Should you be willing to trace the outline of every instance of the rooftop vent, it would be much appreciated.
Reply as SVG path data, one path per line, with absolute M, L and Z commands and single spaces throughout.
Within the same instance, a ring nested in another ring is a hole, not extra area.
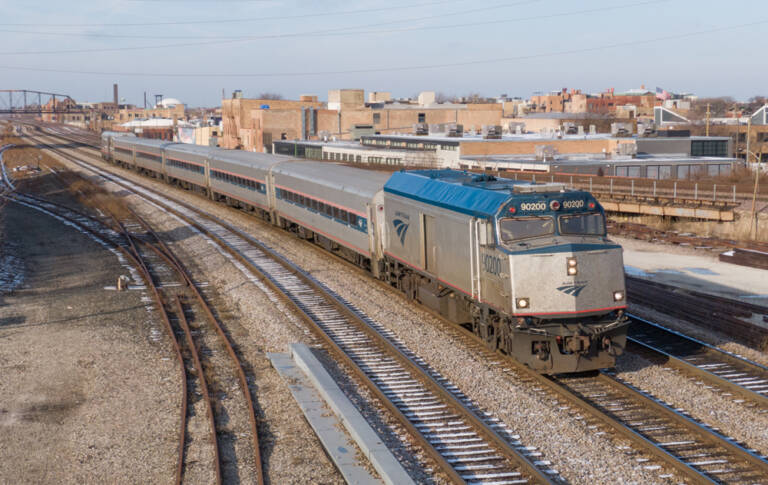
M 509 132 L 511 133 L 515 133 L 516 135 L 520 135 L 524 132 L 525 128 L 525 123 L 521 122 L 510 122 L 508 126 L 509 128 Z
M 414 124 L 414 134 L 418 136 L 427 136 L 429 133 L 429 125 L 425 123 L 418 123 Z
M 461 124 L 454 124 L 456 123 L 448 125 L 447 134 L 448 137 L 462 137 L 463 135 L 463 125 Z
M 616 148 L 616 154 L 622 156 L 629 156 L 634 157 L 637 153 L 637 143 L 619 143 Z
M 628 137 L 632 135 L 632 124 L 623 122 L 615 122 L 611 124 L 611 134 L 616 137 Z
M 483 125 L 483 139 L 502 139 L 502 127 L 499 125 Z
M 535 156 L 537 160 L 545 161 L 554 159 L 558 152 L 553 145 L 535 145 Z
M 566 187 L 564 183 L 547 183 L 537 184 L 515 184 L 513 187 L 513 191 L 516 193 L 536 193 L 559 192 L 564 192 Z

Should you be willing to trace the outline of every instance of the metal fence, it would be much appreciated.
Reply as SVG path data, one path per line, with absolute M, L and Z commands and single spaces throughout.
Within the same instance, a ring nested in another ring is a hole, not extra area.
M 536 182 L 557 182 L 564 183 L 571 187 L 598 193 L 604 193 L 617 196 L 648 197 L 682 200 L 707 201 L 736 204 L 746 200 L 752 200 L 754 188 L 754 184 L 745 183 L 733 184 L 710 181 L 689 181 L 659 180 L 613 177 L 579 174 L 550 174 L 527 172 L 500 172 L 499 176 L 521 180 L 528 180 Z M 757 200 L 768 201 L 768 187 L 758 185 Z

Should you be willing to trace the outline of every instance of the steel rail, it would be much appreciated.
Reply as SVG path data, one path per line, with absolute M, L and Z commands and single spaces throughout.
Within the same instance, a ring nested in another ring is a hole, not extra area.
M 216 425 L 213 412 L 212 400 L 209 393 L 198 351 L 192 338 L 183 309 L 177 313 L 177 320 L 186 337 L 187 349 L 191 357 L 198 376 L 201 393 L 206 406 L 206 411 L 210 428 L 214 460 L 216 481 L 217 485 L 221 485 L 221 460 Z M 115 216 L 110 214 L 119 230 L 124 236 L 132 252 L 142 268 L 142 274 L 148 279 L 148 283 L 156 297 L 162 313 L 170 326 L 170 316 L 166 307 L 166 302 L 160 290 L 153 280 L 150 269 L 136 244 L 137 239 L 133 236 Z M 175 341 L 175 333 L 171 333 L 172 337 Z M 170 306 L 174 303 L 167 302 Z
M 148 245 L 153 249 L 171 266 L 175 268 L 178 274 L 184 279 L 186 284 L 197 300 L 209 321 L 225 346 L 236 370 L 241 390 L 247 405 L 252 437 L 252 442 L 257 483 L 261 485 L 264 481 L 257 420 L 253 401 L 243 365 L 221 323 L 214 313 L 205 297 L 201 292 L 188 271 L 174 253 L 145 220 L 129 208 L 128 210 L 139 223 L 153 238 L 157 242 L 158 248 L 153 245 Z
M 416 373 L 420 381 L 428 388 L 447 402 L 473 425 L 480 435 L 500 451 L 529 477 L 540 483 L 553 483 L 551 479 L 521 453 L 510 446 L 509 442 L 462 403 L 447 389 L 423 370 L 421 366 L 397 349 L 383 336 L 368 326 L 359 316 L 333 297 L 329 296 L 325 289 L 320 289 L 322 297 L 348 317 L 353 322 L 364 325 L 361 329 L 373 340 L 384 347 L 404 367 Z M 334 354 L 341 358 L 361 379 L 402 424 L 452 480 L 460 483 L 465 482 L 462 478 L 411 422 L 397 408 L 376 384 L 371 381 L 351 358 L 337 345 L 328 343 Z M 298 306 L 289 298 L 279 286 L 274 284 L 269 278 L 234 249 L 216 237 L 223 248 L 256 273 L 262 276 L 262 280 L 294 308 Z M 196 228 L 210 237 L 215 236 L 203 227 L 190 220 L 186 215 L 176 212 L 177 216 L 189 223 L 194 223 Z M 316 321 L 301 308 L 298 313 L 303 319 L 310 318 L 312 331 L 318 331 Z M 78 160 L 67 154 L 70 160 L 92 171 L 104 173 L 101 169 L 94 170 L 92 165 Z M 300 279 L 307 278 L 294 266 L 290 271 Z M 130 190 L 134 190 L 124 182 L 109 180 Z M 281 257 L 265 247 L 268 257 L 277 256 L 280 261 Z M 317 334 L 323 341 L 328 341 L 329 336 L 323 332 Z M 305 284 L 312 286 L 318 284 L 308 277 Z M 153 203 L 163 206 L 167 211 L 172 209 L 154 199 Z M 196 210 L 188 205 L 173 201 L 191 210 Z M 150 189 L 142 187 L 145 191 L 154 192 Z M 237 231 L 238 235 L 242 238 L 243 234 Z M 110 174 L 114 178 L 120 176 Z M 202 213 L 201 216 L 211 218 Z
M 662 334 L 666 340 L 655 344 L 650 343 L 641 336 L 628 336 L 627 340 L 641 352 L 646 352 L 664 358 L 664 364 L 739 396 L 768 410 L 768 368 L 749 360 L 737 356 L 693 338 L 630 314 L 633 324 L 652 328 L 654 332 Z M 675 342 L 688 344 L 690 354 L 684 357 L 681 353 L 687 349 L 669 350 L 669 344 L 676 346 Z M 747 384 L 754 387 L 755 381 L 761 385 L 762 393 L 746 387 Z M 707 368 L 717 368 L 723 375 L 718 375 Z M 695 363 L 690 362 L 692 357 L 706 361 Z M 739 383 L 733 379 L 738 378 L 745 382 Z

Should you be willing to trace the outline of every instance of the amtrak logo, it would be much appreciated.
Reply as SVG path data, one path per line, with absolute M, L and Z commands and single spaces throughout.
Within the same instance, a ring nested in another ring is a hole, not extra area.
M 567 285 L 561 286 L 557 288 L 561 292 L 577 297 L 580 293 L 587 285 L 586 284 L 582 285 Z
M 402 244 L 404 246 L 405 237 L 410 224 L 400 219 L 393 219 L 393 225 Z

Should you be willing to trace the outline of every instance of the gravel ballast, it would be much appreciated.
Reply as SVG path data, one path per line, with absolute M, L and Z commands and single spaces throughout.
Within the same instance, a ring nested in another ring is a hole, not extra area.
M 24 261 L 25 280 L 12 294 L 0 296 L 0 483 L 167 483 L 174 478 L 179 417 L 180 384 L 170 345 L 157 317 L 147 310 L 144 291 L 115 292 L 104 287 L 114 285 L 118 276 L 127 272 L 114 254 L 82 234 L 30 208 L 7 204 L 0 236 L 14 241 L 15 257 Z
M 586 427 L 581 417 L 557 406 L 550 397 L 532 393 L 529 385 L 514 380 L 441 331 L 429 314 L 410 304 L 406 304 L 394 293 L 378 285 L 371 279 L 287 234 L 278 231 L 250 217 L 211 203 L 190 194 L 174 191 L 176 197 L 202 207 L 216 215 L 245 229 L 279 250 L 316 277 L 398 335 L 414 351 L 461 388 L 469 397 L 500 418 L 518 434 L 525 445 L 537 447 L 567 481 L 574 483 L 617 482 L 634 483 L 663 482 L 658 471 L 647 469 L 636 454 L 616 450 L 624 444 Z M 231 280 L 221 281 L 233 289 L 233 299 L 243 301 L 234 294 L 234 288 L 239 287 L 238 278 L 232 274 Z M 137 177 L 138 181 L 147 184 L 147 179 Z M 170 189 L 158 183 L 155 188 Z M 279 325 L 284 334 L 287 325 Z

